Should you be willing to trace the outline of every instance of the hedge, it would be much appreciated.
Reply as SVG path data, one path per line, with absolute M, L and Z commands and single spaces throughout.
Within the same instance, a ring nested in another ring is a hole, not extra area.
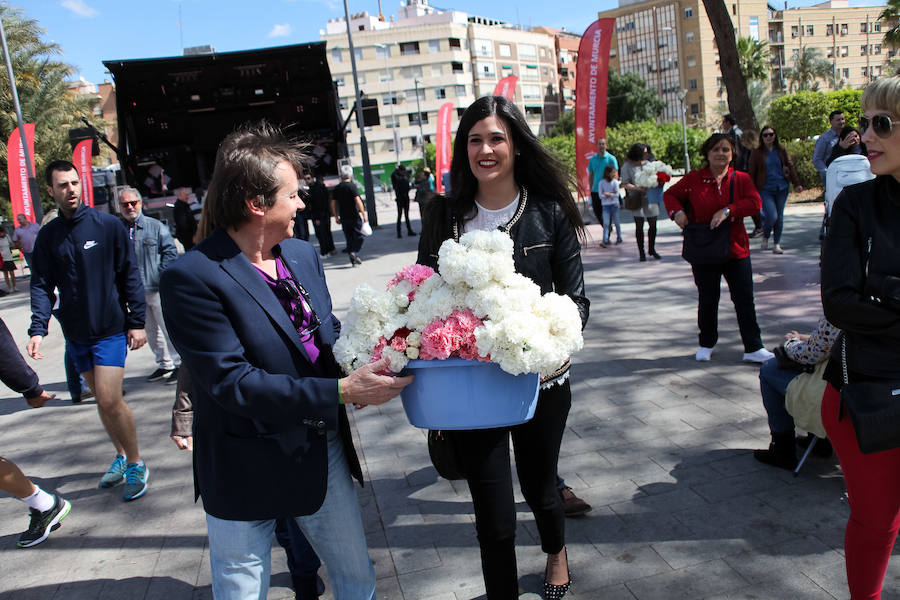
M 774 100 L 769 107 L 769 125 L 775 128 L 781 140 L 800 139 L 808 139 L 819 135 L 831 127 L 827 116 L 834 110 L 843 110 L 847 124 L 856 127 L 859 119 L 861 90 L 849 89 L 842 89 L 828 92 L 804 91 L 786 95 Z

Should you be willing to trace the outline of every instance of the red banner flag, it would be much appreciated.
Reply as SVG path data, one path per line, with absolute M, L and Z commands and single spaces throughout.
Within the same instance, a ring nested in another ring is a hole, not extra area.
M 16 126 L 9 137 L 7 149 L 8 176 L 13 215 L 25 214 L 28 221 L 35 222 L 36 220 L 33 208 L 33 202 L 40 199 L 32 200 L 26 164 L 26 160 L 20 137 L 20 130 Z M 34 137 L 35 123 L 26 123 L 24 127 L 31 164 L 34 165 Z
M 94 207 L 93 198 L 92 171 L 91 166 L 93 139 L 86 139 L 78 143 L 73 152 L 73 163 L 78 171 L 82 189 L 82 202 L 91 207 Z
M 606 124 L 607 90 L 611 39 L 615 21 L 612 17 L 596 20 L 585 32 L 580 41 L 576 72 L 576 100 L 575 115 L 577 180 L 579 184 L 581 194 L 585 196 L 590 195 L 591 185 L 588 176 L 587 164 L 589 160 L 597 151 L 597 140 L 605 136 Z
M 504 96 L 511 101 L 515 101 L 515 90 L 517 82 L 517 77 L 513 75 L 502 78 L 495 87 L 493 96 Z
M 438 113 L 436 143 L 436 192 L 443 194 L 445 192 L 442 180 L 444 173 L 450 170 L 451 154 L 451 117 L 453 109 L 453 102 L 447 102 L 441 106 Z

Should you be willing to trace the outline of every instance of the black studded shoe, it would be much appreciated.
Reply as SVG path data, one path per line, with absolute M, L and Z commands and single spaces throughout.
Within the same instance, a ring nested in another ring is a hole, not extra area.
M 555 585 L 547 582 L 547 574 L 546 569 L 543 584 L 544 599 L 548 600 L 558 600 L 564 597 L 570 589 L 571 583 L 571 575 L 568 569 L 568 564 L 567 549 L 564 547 L 567 564 L 567 572 L 570 580 L 566 583 L 562 585 Z

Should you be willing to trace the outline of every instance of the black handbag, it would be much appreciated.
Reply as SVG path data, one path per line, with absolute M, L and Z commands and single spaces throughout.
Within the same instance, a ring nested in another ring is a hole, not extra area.
M 846 338 L 842 337 L 841 357 L 843 383 L 840 394 L 840 404 L 839 421 L 843 414 L 843 409 L 846 408 L 852 423 L 860 450 L 864 454 L 868 454 L 900 447 L 900 381 L 862 381 L 849 383 L 846 359 Z
M 429 430 L 427 437 L 429 455 L 433 465 L 441 477 L 450 480 L 459 480 L 464 479 L 463 471 L 456 443 L 454 439 L 446 434 L 447 432 L 439 430 Z
M 709 223 L 695 223 L 686 225 L 683 231 L 683 241 L 682 256 L 688 263 L 701 265 L 722 264 L 730 260 L 731 236 L 730 219 L 726 218 L 716 229 L 710 229 Z M 729 199 L 729 206 L 733 203 L 734 187 L 734 175 L 732 175 L 730 184 Z

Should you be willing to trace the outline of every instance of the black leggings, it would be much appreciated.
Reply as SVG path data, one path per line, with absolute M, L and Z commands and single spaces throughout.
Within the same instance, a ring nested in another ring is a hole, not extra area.
M 488 600 L 510 600 L 518 597 L 518 581 L 515 550 L 516 515 L 509 456 L 509 434 L 512 434 L 517 471 L 523 495 L 534 515 L 543 551 L 549 554 L 559 553 L 565 545 L 565 517 L 557 489 L 557 464 L 560 446 L 571 402 L 570 386 L 568 380 L 541 391 L 534 417 L 529 422 L 514 427 L 450 432 L 460 452 L 460 458 L 473 500 L 477 534 L 480 546 L 484 581 Z
M 648 247 L 647 251 L 652 254 L 655 250 L 655 243 L 657 232 L 657 217 L 647 217 L 648 227 Z M 640 255 L 644 256 L 644 233 L 643 229 L 644 217 L 634 216 L 635 230 L 636 241 L 639 248 Z
M 396 197 L 397 209 L 397 231 L 398 237 L 401 233 L 401 218 L 405 212 L 405 220 L 408 233 L 413 231 L 410 223 L 409 210 L 410 202 L 408 195 L 405 199 L 401 197 Z

